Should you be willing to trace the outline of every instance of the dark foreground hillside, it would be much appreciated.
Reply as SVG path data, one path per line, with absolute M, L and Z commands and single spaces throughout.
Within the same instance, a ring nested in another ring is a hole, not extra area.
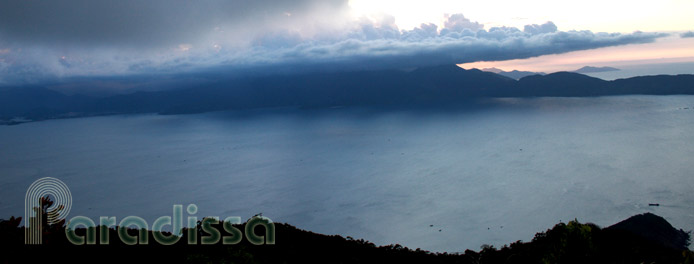
M 162 246 L 152 239 L 153 233 L 148 231 L 149 245 L 126 246 L 118 238 L 117 230 L 110 228 L 110 245 L 74 245 L 67 241 L 63 224 L 52 225 L 44 229 L 44 245 L 24 245 L 24 228 L 19 226 L 20 219 L 3 220 L 0 224 L 2 253 L 0 259 L 2 263 L 67 261 L 83 263 L 90 262 L 135 262 L 178 263 L 182 262 L 203 263 L 694 263 L 694 253 L 686 248 L 689 242 L 689 233 L 673 228 L 664 218 L 648 213 L 632 217 L 611 227 L 601 228 L 593 224 L 585 224 L 574 221 L 558 224 L 546 231 L 539 233 L 529 242 L 516 242 L 498 249 L 484 245 L 480 251 L 467 250 L 462 254 L 435 253 L 403 247 L 399 245 L 377 246 L 367 241 L 337 236 L 329 236 L 298 229 L 288 224 L 274 223 L 276 244 L 252 245 L 245 239 L 236 245 L 188 245 L 186 235 L 174 245 Z M 265 227 L 255 227 L 255 233 L 259 235 L 265 234 Z M 78 229 L 76 234 L 85 234 L 85 229 Z M 204 235 L 198 226 L 198 239 Z M 244 230 L 244 225 L 237 225 L 239 230 Z M 130 230 L 130 234 L 136 234 L 135 230 Z

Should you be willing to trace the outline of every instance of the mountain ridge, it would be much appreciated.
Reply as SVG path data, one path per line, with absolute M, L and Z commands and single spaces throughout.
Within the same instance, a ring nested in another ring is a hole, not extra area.
M 546 73 L 542 72 L 519 71 L 518 70 L 506 71 L 496 68 L 485 68 L 481 71 L 491 72 L 517 80 L 518 80 L 524 77 L 535 75 L 546 75 Z
M 589 73 L 595 73 L 606 72 L 615 71 L 619 71 L 621 70 L 613 67 L 599 67 L 589 66 L 585 66 L 581 68 L 574 71 L 572 72 L 584 74 Z
M 454 65 L 433 67 L 419 68 L 408 72 L 396 70 L 363 71 L 270 76 L 221 80 L 195 85 L 188 88 L 159 91 L 143 91 L 97 98 L 81 95 L 65 95 L 41 86 L 3 88 L 0 92 L 0 119 L 5 124 L 18 123 L 17 118 L 35 120 L 120 113 L 124 114 L 137 113 L 182 114 L 223 110 L 277 107 L 296 107 L 319 108 L 339 106 L 362 106 L 375 107 L 402 106 L 407 107 L 457 105 L 480 98 L 499 97 L 582 97 L 639 94 L 648 95 L 694 94 L 694 75 L 668 75 L 644 76 L 608 81 L 573 72 L 560 72 L 544 75 L 525 76 L 519 80 L 475 69 L 466 70 Z

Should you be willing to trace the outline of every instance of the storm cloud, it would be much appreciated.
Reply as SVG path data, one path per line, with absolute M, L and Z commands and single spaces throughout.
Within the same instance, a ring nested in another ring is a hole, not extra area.
M 263 63 L 276 64 L 335 64 L 341 67 L 362 69 L 402 68 L 483 61 L 526 58 L 548 54 L 552 54 L 626 44 L 651 42 L 664 34 L 638 32 L 631 34 L 594 33 L 589 31 L 574 31 L 564 32 L 558 31 L 552 22 L 541 25 L 533 25 L 523 31 L 513 28 L 492 28 L 488 30 L 473 31 L 468 28 L 456 27 L 439 30 L 435 24 L 424 24 L 415 29 L 394 34 L 392 27 L 382 28 L 383 32 L 371 27 L 362 27 L 359 32 L 349 34 L 350 38 L 329 42 L 302 42 L 295 46 L 277 49 L 261 47 L 254 47 L 254 52 L 239 60 L 263 59 Z M 381 36 L 376 39 L 371 36 Z
M 210 38 L 225 31 L 228 35 L 248 37 L 247 32 L 256 32 L 275 27 L 294 27 L 305 26 L 308 19 L 326 19 L 329 12 L 334 14 L 346 7 L 346 0 L 297 0 L 287 1 L 265 0 L 206 0 L 200 1 L 178 0 L 150 0 L 146 1 L 132 0 L 106 1 L 82 0 L 66 0 L 64 1 L 2 1 L 0 12 L 0 34 L 13 41 L 45 43 L 55 45 L 100 46 L 130 47 L 137 48 L 172 45 Z
M 425 24 L 410 30 L 398 29 L 395 18 L 385 15 L 378 18 L 350 18 L 347 0 L 251 1 L 231 1 L 211 0 L 205 1 L 165 0 L 143 1 L 129 0 L 108 2 L 84 0 L 65 1 L 2 1 L 0 5 L 0 84 L 28 83 L 79 76 L 109 76 L 150 75 L 273 67 L 309 70 L 314 69 L 352 70 L 420 67 L 434 65 L 527 58 L 536 56 L 627 44 L 651 42 L 665 34 L 636 32 L 631 34 L 594 33 L 589 31 L 560 31 L 553 22 L 525 26 L 523 30 L 511 27 L 497 27 L 485 29 L 484 25 L 470 20 L 462 14 L 445 15 L 442 29 L 434 24 Z

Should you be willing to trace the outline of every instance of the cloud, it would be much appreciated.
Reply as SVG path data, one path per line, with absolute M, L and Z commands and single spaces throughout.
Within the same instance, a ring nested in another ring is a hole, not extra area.
M 557 27 L 552 21 L 546 23 L 541 25 L 534 24 L 530 25 L 526 25 L 524 28 L 524 32 L 535 35 L 535 34 L 552 33 L 553 33 L 557 31 Z
M 322 19 L 323 24 L 330 21 L 329 16 L 321 12 L 330 11 L 332 17 L 342 16 L 335 11 L 343 10 L 347 3 L 343 0 L 298 0 L 286 1 L 264 0 L 203 0 L 199 1 L 179 0 L 123 0 L 115 1 L 66 0 L 62 1 L 4 1 L 0 10 L 0 35 L 13 41 L 40 42 L 63 45 L 92 46 L 124 46 L 138 48 L 163 45 L 176 45 L 198 39 L 207 39 L 226 36 L 230 38 L 240 36 L 247 37 L 266 28 L 284 27 L 288 28 L 305 26 L 307 19 Z
M 188 73 L 201 74 L 208 72 L 246 72 L 269 68 L 293 71 L 406 68 L 446 64 L 527 58 L 536 56 L 627 44 L 651 42 L 665 35 L 654 33 L 611 34 L 586 31 L 560 31 L 551 21 L 541 25 L 528 25 L 522 30 L 511 27 L 494 27 L 487 30 L 482 24 L 470 20 L 461 14 L 446 15 L 441 27 L 434 24 L 425 24 L 410 30 L 400 30 L 395 23 L 396 18 L 386 15 L 376 18 L 350 18 L 346 0 L 248 1 L 127 0 L 108 2 L 85 0 L 65 1 L 15 1 L 4 3 L 0 11 L 0 85 L 60 81 L 75 77 L 114 76 L 164 76 Z
M 447 32 L 437 34 L 435 25 L 427 24 L 409 31 L 402 31 L 398 38 L 364 39 L 351 38 L 333 42 L 319 43 L 304 43 L 290 48 L 280 49 L 262 49 L 249 56 L 255 58 L 266 58 L 265 63 L 276 64 L 311 65 L 311 64 L 336 65 L 345 69 L 368 69 L 401 68 L 495 60 L 504 60 L 526 58 L 548 54 L 553 54 L 618 45 L 652 42 L 664 34 L 638 32 L 631 34 L 594 33 L 589 31 L 576 31 L 562 32 L 550 29 L 551 22 L 540 27 L 533 26 L 534 30 L 521 31 L 515 28 L 495 28 L 473 32 L 467 29 L 456 33 Z
M 446 20 L 444 23 L 444 27 L 449 30 L 453 32 L 460 32 L 464 30 L 477 31 L 483 29 L 484 25 L 474 22 L 470 21 L 469 19 L 465 18 L 463 14 L 455 14 L 451 15 L 445 14 Z
M 693 31 L 689 31 L 684 33 L 683 33 L 679 36 L 682 38 L 694 38 L 694 33 Z

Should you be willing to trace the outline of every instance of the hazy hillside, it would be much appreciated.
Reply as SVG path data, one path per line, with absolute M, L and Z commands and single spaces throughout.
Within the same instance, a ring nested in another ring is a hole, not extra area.
M 589 66 L 585 66 L 572 72 L 585 74 L 588 73 L 594 73 L 605 72 L 613 71 L 617 71 L 621 70 L 613 67 L 597 67 Z
M 648 76 L 608 81 L 576 73 L 560 72 L 547 75 L 533 75 L 516 80 L 493 73 L 473 69 L 468 71 L 453 65 L 414 69 L 410 71 L 391 70 L 289 75 L 280 75 L 219 80 L 215 82 L 195 85 L 183 89 L 149 92 L 143 92 L 99 98 L 76 95 L 69 96 L 41 87 L 13 87 L 0 90 L 0 119 L 7 124 L 19 122 L 14 118 L 21 117 L 34 120 L 65 117 L 121 113 L 140 113 L 149 112 L 169 114 L 206 112 L 216 110 L 273 107 L 305 107 L 360 106 L 402 106 L 407 107 L 452 105 L 459 104 L 471 99 L 483 97 L 518 97 L 541 96 L 571 97 L 638 94 L 656 95 L 677 94 L 694 94 L 694 75 L 660 76 Z
M 519 71 L 518 70 L 506 71 L 505 71 L 495 68 L 484 68 L 486 69 L 482 69 L 482 71 L 491 72 L 504 76 L 517 80 L 518 80 L 524 77 L 536 75 L 546 75 L 546 73 L 542 72 Z

